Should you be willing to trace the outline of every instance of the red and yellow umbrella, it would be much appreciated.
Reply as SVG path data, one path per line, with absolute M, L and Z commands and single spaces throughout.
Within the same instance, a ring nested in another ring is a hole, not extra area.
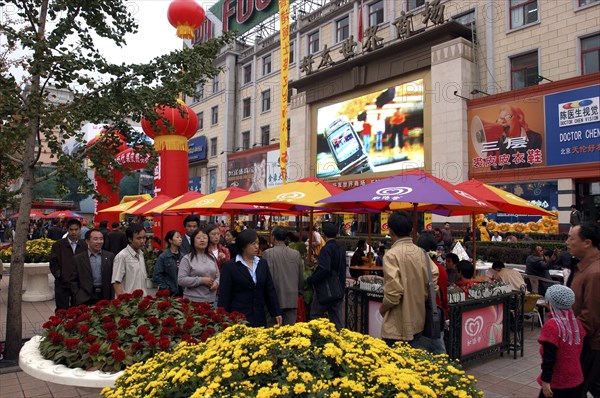
M 297 181 L 274 187 L 258 192 L 252 193 L 248 195 L 231 201 L 233 203 L 260 204 L 273 208 L 291 212 L 295 211 L 318 210 L 342 210 L 344 207 L 336 207 L 326 203 L 318 203 L 322 200 L 336 194 L 344 192 L 342 189 L 316 178 L 309 177 Z M 353 203 L 352 206 L 356 207 Z
M 511 193 L 476 180 L 469 180 L 456 185 L 457 192 L 462 192 L 481 199 L 495 206 L 500 212 L 516 214 L 551 216 L 555 216 L 555 214 Z
M 169 207 L 166 211 L 169 212 L 191 211 L 196 213 L 207 214 L 216 214 L 225 212 L 246 211 L 255 211 L 259 208 L 255 206 L 245 204 L 235 203 L 233 200 L 249 194 L 249 191 L 235 187 L 229 187 L 224 189 L 178 205 Z M 269 208 L 262 208 L 268 210 L 268 209 Z
M 85 218 L 82 215 L 71 210 L 60 210 L 48 214 L 43 217 L 48 218 L 72 218 L 81 219 Z
M 199 199 L 205 195 L 195 191 L 190 191 L 186 193 L 170 200 L 161 204 L 156 207 L 145 213 L 145 215 L 154 215 L 158 214 L 163 215 L 176 215 L 180 213 L 178 212 L 170 211 L 169 208 L 194 200 Z
M 153 198 L 136 206 L 125 211 L 126 214 L 141 216 L 152 213 L 155 208 L 164 203 L 173 199 L 169 196 L 159 194 Z

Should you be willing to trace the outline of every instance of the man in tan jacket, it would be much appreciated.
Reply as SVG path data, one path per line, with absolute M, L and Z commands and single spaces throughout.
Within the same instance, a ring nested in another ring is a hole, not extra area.
M 384 318 L 381 335 L 388 345 L 392 345 L 398 341 L 408 342 L 412 345 L 416 345 L 424 328 L 425 322 L 425 302 L 428 295 L 428 274 L 426 266 L 430 267 L 434 285 L 437 290 L 437 281 L 439 272 L 436 266 L 425 257 L 425 253 L 416 245 L 411 240 L 412 223 L 410 214 L 402 211 L 393 213 L 389 218 L 388 223 L 393 243 L 391 249 L 387 251 L 383 259 L 384 287 L 384 298 L 379 311 Z

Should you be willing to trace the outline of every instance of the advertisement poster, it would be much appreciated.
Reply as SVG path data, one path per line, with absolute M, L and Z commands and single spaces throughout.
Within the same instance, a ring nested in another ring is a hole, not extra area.
M 190 191 L 201 192 L 201 179 L 200 175 L 195 177 L 189 177 L 188 180 L 188 190 Z
M 368 305 L 368 334 L 372 337 L 377 338 L 381 338 L 381 331 L 383 320 L 383 318 L 379 311 L 380 305 L 381 307 L 381 302 L 377 301 L 369 300 Z
M 600 116 L 599 112 L 600 96 L 600 85 L 592 86 L 545 96 L 545 109 L 547 136 L 547 165 L 553 165 L 577 164 L 579 163 L 600 162 Z
M 385 235 L 389 234 L 389 227 L 388 225 L 389 213 L 387 213 L 383 212 L 382 214 L 381 212 L 381 234 Z
M 461 357 L 475 352 L 498 344 L 503 342 L 503 316 L 504 304 L 498 304 L 465 312 L 462 315 L 462 326 Z
M 233 159 L 228 158 L 227 179 L 227 186 L 233 186 L 253 192 L 255 192 L 267 189 L 267 153 L 263 152 L 249 155 Z
M 317 112 L 316 178 L 322 178 L 376 172 L 388 171 L 420 167 L 424 161 L 423 130 L 424 119 L 423 114 L 424 105 L 423 80 L 420 79 L 365 95 L 319 108 Z
M 268 152 L 267 153 L 266 172 L 267 184 L 267 188 L 271 188 L 273 187 L 282 185 L 283 181 L 282 171 L 280 165 L 280 150 L 273 150 Z
M 522 233 L 530 232 L 541 233 L 558 233 L 558 218 L 550 216 L 541 216 L 521 215 L 505 213 L 499 213 L 495 214 L 487 214 L 484 218 L 488 221 L 487 228 L 491 231 L 497 231 L 501 233 L 515 232 Z M 516 183 L 496 184 L 491 184 L 498 188 L 514 194 L 532 203 L 549 211 L 557 211 L 558 207 L 558 183 L 555 179 L 551 181 L 543 181 Z M 484 217 L 479 214 L 476 218 L 479 221 L 483 221 Z
M 472 109 L 468 112 L 469 126 L 469 155 L 471 162 L 471 170 L 476 173 L 489 171 L 526 168 L 546 165 L 546 156 L 545 145 L 546 135 L 544 125 L 544 105 L 543 96 L 518 101 Z

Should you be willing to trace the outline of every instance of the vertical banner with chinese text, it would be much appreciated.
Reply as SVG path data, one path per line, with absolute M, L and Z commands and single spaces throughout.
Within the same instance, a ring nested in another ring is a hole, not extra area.
M 290 44 L 289 37 L 289 0 L 279 0 L 280 30 L 281 78 L 280 83 L 281 88 L 280 97 L 281 110 L 280 117 L 280 160 L 279 160 L 283 185 L 287 182 L 287 159 L 288 137 L 287 115 L 288 81 L 289 59 Z

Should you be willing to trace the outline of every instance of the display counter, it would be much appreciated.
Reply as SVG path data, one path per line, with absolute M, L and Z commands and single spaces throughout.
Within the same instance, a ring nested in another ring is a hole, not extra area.
M 449 304 L 449 329 L 445 331 L 445 342 L 448 355 L 453 359 L 459 359 L 463 362 L 489 355 L 495 353 L 512 353 L 516 359 L 518 350 L 523 357 L 523 314 L 524 292 L 512 292 L 479 299 L 468 299 L 464 301 Z M 382 293 L 363 290 L 356 286 L 346 287 L 345 300 L 345 327 L 351 330 L 372 336 L 381 339 L 381 326 L 383 320 L 379 310 L 383 297 Z

